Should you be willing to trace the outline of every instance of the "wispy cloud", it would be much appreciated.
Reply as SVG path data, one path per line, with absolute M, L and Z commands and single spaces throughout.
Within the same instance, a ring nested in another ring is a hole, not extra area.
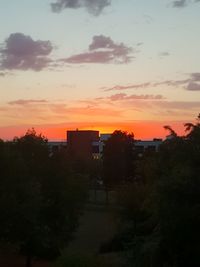
M 6 125 L 8 122 L 20 124 L 29 122 L 30 120 L 33 124 L 38 123 L 42 123 L 46 120 L 56 122 L 54 121 L 60 122 L 68 120 L 68 121 L 85 120 L 97 121 L 105 119 L 105 117 L 109 119 L 115 120 L 115 118 L 123 117 L 123 110 L 113 106 L 109 104 L 110 103 L 105 104 L 96 100 L 91 101 L 91 103 L 82 102 L 76 101 L 78 102 L 65 103 L 65 101 L 57 101 L 53 102 L 43 99 L 18 99 L 9 102 L 6 104 L 0 105 L 0 121 L 1 125 Z
M 170 53 L 168 51 L 165 51 L 160 53 L 159 54 L 160 57 L 165 57 L 170 56 Z
M 6 74 L 4 72 L 0 72 L 0 77 L 4 77 Z
M 164 109 L 169 109 L 180 110 L 185 111 L 183 110 L 194 109 L 199 109 L 200 105 L 200 101 L 162 101 L 158 102 L 153 102 L 154 105 Z
M 23 105 L 21 106 L 32 104 L 36 104 L 41 103 L 39 104 L 43 103 L 47 103 L 47 101 L 42 99 L 43 100 L 28 99 L 29 100 L 20 99 L 18 100 L 8 102 L 9 105 Z
M 71 8 L 72 9 L 84 8 L 90 13 L 95 16 L 97 16 L 101 14 L 104 8 L 110 5 L 111 4 L 111 0 L 57 0 L 56 2 L 52 3 L 51 2 L 51 7 L 52 11 L 58 13 L 65 9 Z
M 127 85 L 116 85 L 112 87 L 105 87 L 101 88 L 102 90 L 107 91 L 121 91 L 131 89 L 142 89 L 146 88 L 162 86 L 163 85 L 175 87 L 179 87 L 182 86 L 183 88 L 183 89 L 191 91 L 199 91 L 200 89 L 200 73 L 191 73 L 187 79 L 173 80 L 166 80 L 158 82 L 149 82 L 137 84 Z
M 200 2 L 200 0 L 195 0 L 191 1 L 185 0 L 176 0 L 172 1 L 172 6 L 175 8 L 183 8 L 187 6 L 188 4 L 192 3 L 196 3 Z
M 180 8 L 185 7 L 187 4 L 187 0 L 177 0 L 172 2 L 173 6 L 173 7 Z
M 105 91 L 118 91 L 130 89 L 137 89 L 149 87 L 151 84 L 152 83 L 148 82 L 147 83 L 135 84 L 125 86 L 123 85 L 117 85 L 110 88 L 101 88 Z
M 50 41 L 33 40 L 30 36 L 25 35 L 22 33 L 12 33 L 5 41 L 0 50 L 0 70 L 30 70 L 39 71 L 49 66 L 50 60 L 49 56 L 53 49 L 53 47 Z
M 143 95 L 137 95 L 131 94 L 133 95 L 128 95 L 124 93 L 120 93 L 118 94 L 112 95 L 108 98 L 113 101 L 131 100 L 160 100 L 165 98 L 161 95 L 147 95 L 149 94 Z
M 143 15 L 144 20 L 147 24 L 151 24 L 154 20 L 150 15 L 146 14 Z
M 193 73 L 189 76 L 191 76 L 191 78 L 187 86 L 186 85 L 186 90 L 191 91 L 200 91 L 200 73 Z
M 200 91 L 200 83 L 192 82 L 191 82 L 187 85 L 186 89 L 189 91 Z
M 191 79 L 196 82 L 198 82 L 199 81 L 200 83 L 200 73 L 192 73 L 191 75 Z
M 133 50 L 132 48 L 127 46 L 123 43 L 116 43 L 109 37 L 107 37 L 103 35 L 97 35 L 99 36 L 94 36 L 91 44 L 89 45 L 88 52 L 77 54 L 67 58 L 60 60 L 67 63 L 75 64 L 90 63 L 100 63 L 98 64 L 107 63 L 127 63 L 131 61 L 133 57 L 132 54 Z
M 48 123 L 60 123 L 64 122 L 73 123 L 77 121 L 81 122 L 90 122 L 89 126 L 101 121 L 108 122 L 127 121 L 131 118 L 136 118 L 139 120 L 157 120 L 158 116 L 164 120 L 169 120 L 173 118 L 176 120 L 189 119 L 196 116 L 199 111 L 200 101 L 171 101 L 166 99 L 161 95 L 149 95 L 151 94 L 142 95 L 119 93 L 120 94 L 115 94 L 98 98 L 93 98 L 75 102 L 59 101 L 52 102 L 44 99 L 20 99 L 11 101 L 6 104 L 0 106 L 0 121 L 1 125 L 8 125 L 18 125 L 29 124 L 31 121 L 31 126 L 34 126 L 38 124 L 43 124 L 48 119 Z

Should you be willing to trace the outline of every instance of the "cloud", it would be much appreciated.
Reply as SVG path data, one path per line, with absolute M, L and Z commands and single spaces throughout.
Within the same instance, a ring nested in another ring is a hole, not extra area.
M 60 123 L 64 122 L 73 123 L 78 121 L 89 122 L 88 127 L 100 121 L 107 122 L 110 126 L 110 120 L 113 123 L 117 121 L 130 121 L 130 118 L 136 118 L 139 120 L 157 120 L 158 117 L 163 119 L 170 119 L 174 117 L 177 121 L 177 118 L 182 119 L 194 117 L 194 114 L 198 114 L 200 103 L 199 101 L 169 101 L 165 99 L 160 95 L 133 95 L 121 93 L 116 95 L 107 96 L 98 99 L 96 98 L 80 102 L 81 101 L 68 103 L 67 100 L 52 102 L 42 99 L 19 99 L 0 106 L 0 119 L 1 125 L 21 125 L 30 124 L 34 127 L 39 124 L 44 125 L 44 124 L 48 116 L 48 123 L 53 123 L 55 122 Z M 79 128 L 76 124 L 74 128 Z
M 190 81 L 190 79 L 184 79 L 180 80 L 167 80 L 165 81 L 152 83 L 151 85 L 155 87 L 162 85 L 173 86 L 178 86 L 176 87 L 183 85 L 184 85 Z
M 109 98 L 111 101 L 132 100 L 160 100 L 165 98 L 161 95 L 147 95 L 149 94 L 145 95 L 129 95 L 122 93 L 118 93 L 120 94 L 116 94 L 109 97 Z
M 173 3 L 173 7 L 180 8 L 185 7 L 187 5 L 187 1 L 185 0 L 175 0 L 177 1 L 173 1 L 172 5 Z
M 125 44 L 121 43 L 116 43 L 109 37 L 107 37 L 103 35 L 97 35 L 99 36 L 94 36 L 91 44 L 89 45 L 88 52 L 74 55 L 68 58 L 60 60 L 67 63 L 75 64 L 92 63 L 100 63 L 98 64 L 107 63 L 127 63 L 131 61 L 133 57 L 132 58 L 131 54 L 134 50 L 130 47 L 127 47 Z
M 145 23 L 150 24 L 155 20 L 149 15 L 148 14 L 144 14 L 143 17 L 145 21 Z
M 145 43 L 142 42 L 139 42 L 135 45 L 140 46 L 141 46 Z
M 200 91 L 200 83 L 191 82 L 187 85 L 186 89 L 189 91 Z
M 125 86 L 121 85 L 117 85 L 110 88 L 103 88 L 104 91 L 116 91 L 114 90 L 118 91 L 130 89 L 136 89 L 149 87 L 151 84 L 152 83 L 148 82 L 146 83 L 136 84 Z
M 154 99 L 146 101 L 147 100 L 141 100 L 133 99 L 135 100 L 130 100 L 122 101 L 119 103 L 122 110 L 126 110 L 130 115 L 134 110 L 135 113 L 136 109 L 139 112 L 138 115 L 145 114 L 157 118 L 158 115 L 162 117 L 163 116 L 168 116 L 169 118 L 173 116 L 177 117 L 178 116 L 184 118 L 186 114 L 191 117 L 195 115 L 193 113 L 198 114 L 199 111 L 200 101 L 178 101 L 158 100 L 154 100 Z
M 184 111 L 190 110 L 188 111 L 199 109 L 200 103 L 200 101 L 162 101 L 159 103 L 156 103 L 154 102 L 155 105 L 158 104 L 159 107 L 160 105 L 160 108 L 164 109 L 168 109 L 172 110 L 170 109 Z
M 98 101 L 93 101 L 93 104 L 75 102 L 65 103 L 67 101 L 61 101 L 51 102 L 47 100 L 41 99 L 17 99 L 9 102 L 0 106 L 0 119 L 1 125 L 6 125 L 14 123 L 21 124 L 26 123 L 32 121 L 33 125 L 38 122 L 39 123 L 43 123 L 48 117 L 48 121 L 57 121 L 61 122 L 66 120 L 71 121 L 88 119 L 92 121 L 108 118 L 112 118 L 113 120 L 122 116 L 123 112 L 117 108 L 113 107 L 109 104 L 105 105 Z
M 52 11 L 58 13 L 65 9 L 69 8 L 74 9 L 82 8 L 86 8 L 87 11 L 95 16 L 96 16 L 100 15 L 104 8 L 110 5 L 111 4 L 111 0 L 58 0 L 54 3 L 51 3 L 51 7 Z
M 189 91 L 200 91 L 200 73 L 196 73 L 198 72 L 194 73 L 191 73 L 190 75 L 190 79 L 185 89 Z
M 191 75 L 191 79 L 194 81 L 200 81 L 200 73 L 192 73 Z M 200 1 L 200 0 L 199 0 L 199 1 Z
M 80 118 L 80 116 L 92 118 L 93 117 L 102 117 L 106 116 L 109 117 L 113 117 L 115 118 L 121 116 L 122 112 L 121 110 L 116 110 L 108 108 L 98 107 L 92 107 L 88 106 L 86 107 L 72 107 L 68 109 L 68 112 L 77 116 Z
M 25 35 L 21 33 L 12 33 L 5 41 L 3 45 L 0 49 L 0 69 L 5 70 L 28 70 L 30 69 L 35 71 L 39 71 L 49 66 L 51 59 L 48 57 L 52 51 L 53 47 L 50 41 L 43 41 L 39 40 L 35 41 L 29 36 Z
M 166 51 L 159 53 L 159 56 L 163 57 L 170 56 L 170 53 Z
M 196 72 L 197 73 L 191 73 L 187 79 L 173 80 L 166 80 L 158 82 L 149 82 L 137 84 L 128 85 L 126 86 L 122 85 L 118 85 L 108 88 L 104 87 L 100 89 L 102 89 L 105 91 L 121 91 L 131 89 L 142 89 L 152 87 L 156 87 L 164 85 L 168 86 L 177 87 L 183 86 L 184 89 L 191 91 L 199 91 L 200 89 L 200 80 L 200 73 Z
M 17 100 L 8 102 L 9 105 L 22 105 L 22 106 L 30 104 L 36 104 L 45 103 L 48 101 L 41 99 L 43 100 L 38 100 L 30 99 L 28 100 L 21 99 Z
M 174 0 L 176 1 L 172 1 L 172 6 L 175 8 L 181 8 L 185 7 L 190 3 L 196 3 L 200 2 L 200 0 L 195 0 L 192 2 L 187 1 L 189 0 Z

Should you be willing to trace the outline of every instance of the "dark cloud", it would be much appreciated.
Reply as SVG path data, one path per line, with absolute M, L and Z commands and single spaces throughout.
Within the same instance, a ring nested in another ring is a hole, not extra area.
M 187 4 L 187 0 L 175 0 L 177 1 L 173 1 L 173 7 L 180 8 L 185 7 Z
M 191 82 L 187 85 L 186 89 L 189 91 L 200 91 L 200 83 Z
M 65 9 L 70 8 L 74 9 L 81 8 L 83 7 L 87 9 L 88 12 L 96 16 L 98 16 L 103 10 L 103 9 L 111 4 L 111 0 L 58 0 L 54 3 L 51 3 L 51 5 L 52 11 L 58 13 Z
M 192 73 L 191 75 L 191 79 L 194 81 L 200 81 L 200 73 Z M 200 0 L 199 0 L 199 1 L 200 1 Z
M 200 73 L 196 73 L 198 72 L 194 73 L 191 73 L 190 75 L 190 79 L 186 87 L 186 90 L 191 91 L 200 91 Z
M 48 57 L 52 51 L 53 47 L 50 41 L 43 41 L 39 40 L 35 41 L 29 36 L 25 35 L 21 33 L 13 33 L 6 39 L 3 45 L 0 50 L 0 69 L 14 70 L 26 70 L 31 69 L 35 71 L 39 71 L 47 67 L 51 61 L 49 57 Z
M 30 104 L 46 103 L 48 101 L 41 99 L 43 100 L 39 100 L 29 99 L 27 100 L 21 99 L 17 100 L 8 102 L 9 105 L 22 105 L 22 106 Z
M 104 35 L 100 35 L 98 36 L 94 36 L 92 42 L 89 46 L 88 52 L 74 55 L 68 58 L 61 60 L 67 63 L 77 64 L 88 63 L 127 63 L 131 61 L 133 57 L 132 58 L 131 54 L 134 50 L 130 47 L 128 47 L 122 43 L 116 44 L 110 37 L 102 36 Z

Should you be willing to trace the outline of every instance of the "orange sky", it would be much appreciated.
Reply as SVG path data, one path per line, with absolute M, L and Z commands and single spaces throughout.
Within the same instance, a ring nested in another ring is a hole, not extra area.
M 37 133 L 41 133 L 45 136 L 50 140 L 58 140 L 58 141 L 66 139 L 66 130 L 74 130 L 78 128 L 80 130 L 97 130 L 101 133 L 111 133 L 115 130 L 121 130 L 129 132 L 133 132 L 136 139 L 146 139 L 161 138 L 165 138 L 169 133 L 162 127 L 165 125 L 169 125 L 180 135 L 184 134 L 183 121 L 177 122 L 145 122 L 133 121 L 135 122 L 119 123 L 106 123 L 102 122 L 94 123 L 76 123 L 64 124 L 52 125 L 36 126 L 35 129 Z M 22 126 L 13 126 L 0 128 L 0 138 L 7 140 L 12 140 L 14 136 L 20 136 L 24 134 L 30 127 L 26 125 Z

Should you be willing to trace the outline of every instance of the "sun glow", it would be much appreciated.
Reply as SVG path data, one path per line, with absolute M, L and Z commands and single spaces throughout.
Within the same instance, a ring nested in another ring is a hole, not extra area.
M 34 127 L 37 133 L 41 133 L 45 136 L 50 140 L 56 140 L 61 141 L 66 140 L 66 134 L 67 130 L 77 130 L 75 129 L 84 130 L 97 130 L 101 133 L 111 133 L 116 130 L 120 130 L 129 132 L 134 134 L 135 139 L 142 139 L 165 138 L 169 133 L 162 127 L 165 125 L 170 125 L 179 135 L 183 135 L 184 133 L 183 121 L 177 122 L 150 122 L 135 121 L 131 122 L 107 123 L 103 122 L 93 123 L 88 122 L 82 123 L 60 124 L 44 125 L 45 126 L 38 125 L 34 126 L 26 125 L 19 127 L 5 127 L 0 129 L 0 138 L 7 140 L 12 140 L 14 136 L 21 136 L 30 128 Z

